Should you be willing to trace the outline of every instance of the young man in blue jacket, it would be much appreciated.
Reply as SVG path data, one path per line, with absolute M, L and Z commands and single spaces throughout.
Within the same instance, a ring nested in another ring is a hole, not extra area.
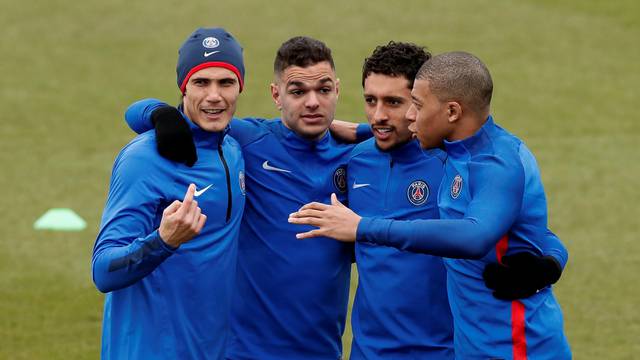
M 438 149 L 423 151 L 408 129 L 409 121 L 405 116 L 411 103 L 411 90 L 414 79 L 420 67 L 431 55 L 422 48 L 410 43 L 392 42 L 377 47 L 364 62 L 362 75 L 366 116 L 374 137 L 357 145 L 348 161 L 348 201 L 350 208 L 360 215 L 403 220 L 438 218 L 437 192 L 443 173 L 444 152 Z M 359 278 L 351 319 L 353 334 L 351 359 L 453 359 L 453 322 L 446 293 L 446 274 L 442 258 L 434 256 L 404 251 L 392 247 L 368 243 L 355 243 L 355 250 Z
M 299 239 L 326 236 L 348 242 L 355 241 L 396 247 L 403 250 L 446 257 L 448 295 L 454 320 L 454 346 L 456 358 L 465 359 L 570 359 L 571 355 L 562 327 L 562 314 L 549 286 L 525 299 L 508 301 L 498 299 L 484 286 L 483 273 L 486 266 L 515 253 L 530 253 L 534 259 L 544 254 L 546 237 L 548 233 L 546 202 L 535 158 L 521 141 L 495 124 L 489 112 L 493 85 L 489 72 L 480 60 L 468 53 L 455 52 L 439 55 L 427 61 L 420 69 L 412 90 L 412 104 L 406 116 L 413 122 L 411 126 L 423 148 L 445 147 L 447 155 L 444 178 L 439 190 L 438 202 L 441 219 L 413 220 L 405 221 L 359 216 L 338 202 L 333 195 L 331 205 L 316 203 L 308 204 L 290 216 L 290 223 L 315 225 L 318 229 L 298 234 Z
M 224 355 L 229 323 L 229 311 L 236 267 L 237 241 L 244 204 L 244 163 L 238 143 L 226 134 L 243 83 L 244 69 L 241 47 L 231 35 L 221 28 L 200 28 L 189 36 L 178 51 L 177 80 L 182 96 L 178 121 L 190 128 L 193 146 L 198 158 L 191 167 L 165 159 L 157 152 L 155 132 L 147 132 L 136 137 L 119 154 L 113 167 L 110 188 L 92 258 L 93 279 L 98 289 L 106 294 L 104 308 L 101 358 L 106 359 L 219 359 Z

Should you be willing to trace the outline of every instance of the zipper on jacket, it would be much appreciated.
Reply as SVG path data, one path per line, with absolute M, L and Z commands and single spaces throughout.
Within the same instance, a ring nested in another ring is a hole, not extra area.
M 389 154 L 389 168 L 387 172 L 386 173 L 385 182 L 384 193 L 382 194 L 386 194 L 384 196 L 383 211 L 387 211 L 388 190 L 390 181 L 391 174 L 393 167 L 394 163 L 393 159 Z
M 231 216 L 232 206 L 232 194 L 229 169 L 223 153 L 221 141 L 218 146 L 218 150 L 219 156 L 222 162 L 225 171 L 227 186 L 227 190 L 228 200 L 226 216 L 226 222 L 229 222 Z

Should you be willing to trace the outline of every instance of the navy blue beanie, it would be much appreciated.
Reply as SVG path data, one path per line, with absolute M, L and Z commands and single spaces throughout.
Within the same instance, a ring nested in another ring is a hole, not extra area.
M 177 74 L 177 83 L 182 93 L 184 94 L 186 86 L 190 77 L 196 72 L 202 69 L 210 67 L 220 67 L 225 68 L 235 73 L 238 78 L 240 87 L 240 91 L 242 91 L 244 82 L 244 68 L 242 52 L 242 48 L 232 35 L 222 28 L 199 28 L 192 33 L 185 41 L 180 48 L 176 70 Z

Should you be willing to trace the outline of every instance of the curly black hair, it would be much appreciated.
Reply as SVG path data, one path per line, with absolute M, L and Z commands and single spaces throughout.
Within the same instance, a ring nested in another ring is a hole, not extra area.
M 274 73 L 277 75 L 281 74 L 285 69 L 291 66 L 308 67 L 324 61 L 328 62 L 333 70 L 335 68 L 334 63 L 330 49 L 321 41 L 305 36 L 296 36 L 284 42 L 280 47 L 277 52 L 274 63 Z
M 377 46 L 371 55 L 364 60 L 362 75 L 362 86 L 364 87 L 365 79 L 372 73 L 397 77 L 401 76 L 406 78 L 409 82 L 409 88 L 412 88 L 416 74 L 424 63 L 431 58 L 431 53 L 425 48 L 412 43 L 397 42 L 391 41 L 386 45 Z

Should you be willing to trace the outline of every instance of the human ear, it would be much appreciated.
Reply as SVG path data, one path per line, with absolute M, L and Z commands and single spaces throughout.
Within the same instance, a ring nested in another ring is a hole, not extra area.
M 278 85 L 274 83 L 271 83 L 270 86 L 270 90 L 272 98 L 278 109 L 278 110 L 282 110 L 282 106 L 280 100 L 280 95 L 278 87 Z
M 447 103 L 447 111 L 448 121 L 449 123 L 453 123 L 459 120 L 462 116 L 462 108 L 458 102 L 453 101 Z

